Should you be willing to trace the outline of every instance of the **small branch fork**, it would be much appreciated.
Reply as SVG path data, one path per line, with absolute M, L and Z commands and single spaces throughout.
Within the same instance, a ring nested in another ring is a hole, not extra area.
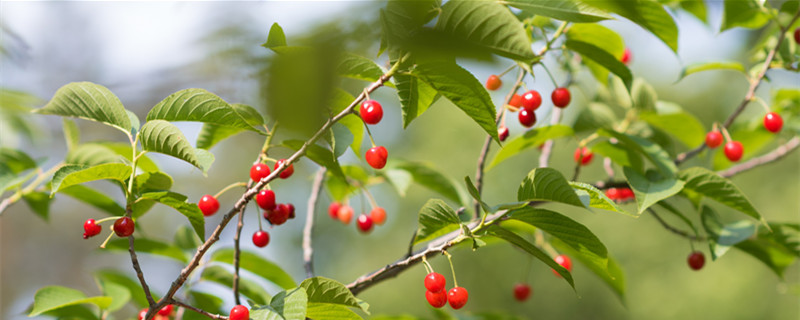
M 652 209 L 648 208 L 647 210 L 651 213 L 656 220 L 666 229 L 671 232 L 675 234 L 688 239 L 692 241 L 703 241 L 707 240 L 705 237 L 697 235 L 690 234 L 690 233 L 679 229 L 670 225 L 664 220 Z
M 303 240 L 302 245 L 303 251 L 304 267 L 306 272 L 306 276 L 310 278 L 314 276 L 313 265 L 313 252 L 312 239 L 315 209 L 317 205 L 319 196 L 321 192 L 326 172 L 326 170 L 323 166 L 316 174 L 312 187 L 312 191 L 308 201 L 306 223 L 303 232 Z
M 172 299 L 170 299 L 168 304 L 172 304 L 194 311 L 212 319 L 217 319 L 226 320 L 229 318 L 226 316 L 215 314 L 213 314 L 199 308 L 195 307 L 183 302 Z

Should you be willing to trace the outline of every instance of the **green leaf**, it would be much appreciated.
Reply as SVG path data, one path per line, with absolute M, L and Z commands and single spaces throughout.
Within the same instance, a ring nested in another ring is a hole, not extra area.
M 530 41 L 521 23 L 508 23 L 519 21 L 508 8 L 498 2 L 484 1 L 451 0 L 444 4 L 436 25 L 436 29 L 451 37 L 464 41 L 476 46 L 487 49 L 494 53 L 511 59 L 527 61 L 533 60 L 535 56 L 532 50 Z
M 430 21 L 440 13 L 441 9 L 441 0 L 424 0 L 420 1 L 388 1 L 385 9 L 381 11 L 381 19 L 382 33 L 381 46 L 379 51 L 383 52 L 386 47 L 390 49 L 390 55 L 395 55 L 399 56 L 399 52 L 409 47 L 415 39 L 414 38 L 420 31 L 421 27 Z
M 120 216 L 125 214 L 125 209 L 116 203 L 116 201 L 107 196 L 103 193 L 91 188 L 81 185 L 74 185 L 67 188 L 63 188 L 58 192 L 67 195 L 101 210 L 112 216 Z
M 536 0 L 508 0 L 500 2 L 523 10 L 523 12 L 544 16 L 564 21 L 577 22 L 596 22 L 612 18 L 606 13 L 589 6 L 581 2 L 573 0 L 550 0 L 546 1 Z
M 657 94 L 654 88 L 648 83 L 640 78 L 637 78 L 634 82 L 631 91 L 631 96 L 633 107 L 643 111 L 651 111 L 656 109 L 656 104 L 658 100 Z
M 22 151 L 14 149 L 2 147 L 0 150 L 0 163 L 2 163 L 15 174 L 18 174 L 24 171 L 38 167 L 35 161 Z
M 175 246 L 156 240 L 144 238 L 136 238 L 134 242 L 134 249 L 139 253 L 144 253 L 162 256 L 176 260 L 184 263 L 188 263 L 188 258 L 181 249 Z M 106 245 L 106 249 L 127 252 L 129 249 L 129 239 L 116 239 L 109 241 Z
M 363 318 L 353 311 L 345 306 L 336 304 L 318 303 L 312 303 L 314 302 L 308 304 L 307 312 L 306 316 L 310 319 L 317 320 L 359 320 Z
M 198 248 L 202 243 L 202 242 L 190 228 L 184 225 L 180 225 L 177 230 L 174 237 L 174 242 L 176 246 L 182 249 L 187 250 L 193 250 Z
M 308 303 L 323 303 L 343 305 L 348 307 L 357 308 L 368 314 L 369 305 L 358 299 L 354 296 L 346 286 L 334 280 L 327 278 L 318 276 L 318 277 L 309 278 L 303 281 L 299 286 L 305 289 L 308 295 Z
M 652 0 L 596 0 L 585 2 L 590 5 L 617 14 L 630 20 L 652 33 L 669 46 L 672 51 L 677 53 L 678 47 L 678 29 L 673 19 L 658 1 Z
M 350 183 L 345 179 L 330 172 L 327 172 L 325 181 L 327 190 L 328 190 L 333 200 L 342 202 L 349 195 L 360 190 L 356 185 Z M 368 176 L 365 170 L 359 166 L 348 165 L 341 168 L 348 179 L 353 179 L 366 186 Z M 383 170 L 379 174 L 384 175 L 384 177 L 390 177 L 386 174 L 392 170 Z M 396 183 L 396 181 L 390 181 L 390 183 Z
M 62 118 L 63 129 L 65 138 L 66 146 L 67 144 L 67 150 L 71 150 L 80 144 L 80 131 L 78 127 L 75 122 L 71 120 L 66 118 Z
M 703 143 L 705 134 L 705 129 L 698 119 L 693 115 L 684 111 L 678 106 L 674 104 L 678 109 L 673 111 L 663 112 L 659 109 L 658 113 L 650 112 L 644 112 L 640 113 L 639 117 L 652 126 L 668 133 L 673 136 L 679 141 L 688 147 L 693 147 Z M 673 105 L 670 103 L 659 102 L 657 106 L 666 105 Z
M 640 174 L 635 170 L 624 166 L 623 171 L 634 193 L 638 208 L 638 214 L 643 213 L 646 209 L 662 200 L 666 199 L 680 192 L 684 186 L 684 181 L 669 177 L 663 178 L 650 177 L 650 174 L 646 177 Z
M 722 22 L 720 26 L 720 32 L 736 27 L 741 27 L 753 29 L 757 29 L 760 28 L 770 21 L 770 15 L 767 13 L 766 9 L 761 6 L 758 1 L 752 0 L 724 0 L 724 12 Z
M 522 135 L 515 138 L 505 143 L 501 149 L 494 156 L 489 165 L 487 170 L 494 167 L 503 161 L 525 150 L 538 147 L 548 140 L 575 135 L 571 127 L 563 125 L 552 125 L 532 129 L 527 131 Z
M 604 141 L 594 145 L 590 148 L 593 152 L 601 156 L 606 157 L 622 167 L 631 167 L 638 171 L 644 171 L 644 165 L 641 154 L 635 150 L 633 150 L 620 143 L 612 143 L 609 141 Z
M 577 195 L 568 182 L 559 171 L 551 168 L 537 168 L 530 171 L 519 187 L 517 198 L 518 201 L 551 201 L 564 203 L 580 207 L 584 207 Z
M 335 175 L 339 176 L 341 178 L 345 177 L 343 172 L 338 162 L 331 151 L 314 143 L 307 148 L 305 155 L 307 158 L 326 168 Z M 289 140 L 283 141 L 282 145 L 292 150 L 297 151 L 301 149 L 304 143 L 303 141 L 297 140 Z
M 139 199 L 152 200 L 171 207 L 186 217 L 192 226 L 195 232 L 201 239 L 205 239 L 205 229 L 204 225 L 205 221 L 204 216 L 196 204 L 186 202 L 187 197 L 178 193 L 166 191 L 160 191 L 156 192 L 151 192 L 143 193 Z
M 364 128 L 363 121 L 356 115 L 351 113 L 340 119 L 338 123 L 348 128 L 353 136 L 353 140 L 350 146 L 352 151 L 359 157 L 361 156 L 361 146 L 364 136 Z M 337 88 L 333 92 L 333 96 L 329 104 L 332 112 L 337 114 L 346 109 L 355 99 L 353 96 L 343 90 Z
M 188 291 L 192 301 L 191 305 L 212 313 L 220 313 L 223 304 L 223 300 L 215 295 L 196 291 Z M 185 309 L 186 310 L 183 316 L 182 320 L 208 320 L 207 316 L 201 314 L 191 310 Z
M 242 128 L 236 127 L 218 125 L 210 123 L 204 123 L 198 136 L 196 143 L 197 148 L 206 150 L 210 149 L 218 143 L 225 139 L 247 130 Z M 264 119 L 258 111 L 249 106 L 241 104 L 232 104 L 231 106 L 251 127 L 261 127 L 264 123 Z
M 306 309 L 308 302 L 308 297 L 304 288 L 295 288 L 290 290 L 282 291 L 275 295 L 268 306 L 254 306 L 250 313 L 250 318 L 257 320 L 270 320 L 274 319 L 287 320 L 302 320 L 306 319 Z
M 132 161 L 133 151 L 129 143 L 122 143 L 104 142 L 106 143 L 95 144 L 106 149 L 112 151 L 105 156 L 111 158 L 116 153 L 116 160 L 108 162 L 120 162 L 130 164 Z M 159 171 L 158 167 L 150 158 L 143 154 L 142 153 L 137 161 L 137 169 L 149 172 Z M 82 151 L 83 146 L 88 145 L 87 143 L 76 148 L 76 151 Z M 95 152 L 106 153 L 106 151 L 100 151 L 99 149 Z M 125 159 L 126 160 L 120 160 L 120 156 Z M 83 163 L 75 163 L 79 165 Z M 86 163 L 91 165 L 93 163 Z
M 606 52 L 615 57 L 620 57 L 624 54 L 625 44 L 622 38 L 619 34 L 612 30 L 599 24 L 585 23 L 570 25 L 566 33 L 567 39 L 592 45 Z M 547 3 L 549 2 L 542 1 L 539 3 Z
M 439 97 L 438 91 L 415 76 L 402 74 L 396 74 L 394 77 L 397 89 L 397 94 L 401 104 L 401 108 L 403 119 L 403 128 L 407 128 L 410 123 L 425 112 Z
M 582 263 L 591 271 L 607 284 L 614 292 L 623 304 L 626 304 L 626 299 L 625 295 L 626 287 L 625 275 L 619 264 L 614 258 L 609 255 L 607 268 L 602 268 L 596 264 L 592 263 L 589 257 L 581 254 L 563 242 L 558 239 L 552 239 L 551 244 L 560 252 L 576 259 Z
M 261 305 L 267 304 L 271 297 L 258 283 L 239 277 L 239 293 Z M 223 267 L 218 265 L 213 265 L 205 268 L 201 274 L 200 278 L 206 280 L 220 284 L 229 288 L 231 288 L 233 281 L 233 274 Z
M 119 163 L 108 163 L 90 167 L 77 165 L 64 165 L 55 172 L 51 184 L 51 197 L 57 192 L 64 188 L 92 181 L 107 179 L 119 181 L 124 185 L 131 175 L 131 168 L 127 165 Z
M 269 32 L 267 41 L 262 45 L 267 48 L 271 48 L 283 46 L 287 46 L 286 38 L 283 30 L 281 26 L 277 23 L 273 23 L 271 27 Z
M 475 201 L 477 201 L 480 206 L 486 214 L 494 212 L 482 199 L 480 193 L 472 182 L 468 175 L 464 179 L 469 193 Z M 465 232 L 469 232 L 469 228 L 462 228 Z M 527 204 L 523 202 L 523 204 Z
M 633 79 L 632 74 L 625 64 L 619 61 L 617 57 L 599 47 L 589 43 L 585 42 L 569 39 L 565 43 L 566 47 L 580 54 L 585 59 L 589 60 L 598 64 L 621 78 L 626 87 L 630 90 Z M 600 76 L 598 80 L 605 81 Z
M 492 236 L 502 239 L 523 250 L 540 260 L 557 272 L 566 281 L 567 281 L 574 290 L 574 282 L 570 272 L 557 263 L 550 257 L 528 241 L 516 234 L 508 230 L 496 225 L 492 225 L 487 229 L 486 234 Z
M 97 311 L 84 305 L 73 305 L 49 311 L 42 314 L 43 316 L 50 317 L 60 320 L 101 320 L 98 318 Z
M 37 290 L 34 299 L 33 307 L 27 317 L 34 317 L 46 312 L 70 306 L 84 304 L 93 304 L 102 309 L 108 308 L 111 303 L 111 297 L 102 296 L 88 297 L 80 291 L 74 289 L 58 286 L 49 286 Z
M 568 182 L 574 188 L 581 198 L 581 193 L 585 193 L 588 198 L 588 201 L 582 201 L 585 206 L 604 210 L 611 211 L 633 216 L 619 207 L 615 202 L 607 197 L 604 192 L 587 183 L 577 182 Z
M 141 308 L 148 306 L 148 302 L 140 283 L 136 280 L 133 279 L 117 270 L 111 269 L 105 269 L 94 272 L 94 276 L 97 281 L 102 281 L 108 283 L 112 283 L 127 288 L 135 305 Z M 153 298 L 158 299 L 155 293 Z
M 611 129 L 618 120 L 616 115 L 609 105 L 603 103 L 591 102 L 581 109 L 573 126 L 573 130 L 576 132 L 593 132 L 600 128 Z M 623 90 L 628 97 L 627 89 L 623 88 Z
M 413 73 L 462 110 L 477 123 L 493 138 L 499 143 L 495 117 L 495 108 L 489 95 L 480 82 L 470 73 L 453 62 L 438 61 L 418 64 Z
M 737 62 L 703 62 L 699 63 L 695 63 L 684 67 L 679 75 L 678 82 L 689 75 L 700 72 L 710 70 L 732 70 L 737 71 L 741 73 L 746 76 L 746 72 L 744 67 L 741 63 Z
M 108 311 L 112 312 L 120 309 L 126 305 L 131 299 L 131 294 L 128 288 L 122 285 L 117 284 L 113 282 L 110 282 L 99 280 L 98 283 L 100 287 L 103 294 L 111 298 L 112 302 L 108 308 Z
M 247 270 L 279 286 L 284 289 L 290 289 L 296 287 L 297 285 L 289 274 L 288 274 L 276 264 L 263 258 L 257 254 L 243 250 L 240 254 L 240 268 Z M 211 256 L 210 261 L 222 262 L 233 265 L 234 249 L 219 249 Z
M 681 8 L 690 13 L 696 17 L 703 22 L 707 24 L 707 12 L 706 7 L 704 1 L 690 0 L 680 0 L 680 4 Z
M 438 199 L 429 199 L 419 212 L 418 219 L 418 228 L 414 242 L 415 244 L 430 240 L 458 229 L 458 226 L 461 222 L 456 213 L 452 208 L 443 201 Z
M 711 255 L 713 260 L 717 260 L 722 256 L 733 246 L 741 242 L 746 240 L 756 233 L 757 229 L 757 225 L 750 221 L 742 220 L 731 224 L 723 225 L 720 221 L 718 216 L 709 206 L 703 206 L 701 213 L 701 222 L 708 235 L 708 239 Z
M 171 188 L 173 183 L 173 179 L 167 174 L 163 172 L 146 172 L 136 176 L 134 179 L 134 183 L 135 189 L 140 193 L 155 191 L 167 191 Z
M 33 191 L 22 194 L 23 199 L 33 212 L 42 218 L 43 220 L 48 221 L 49 215 L 50 204 L 52 199 L 48 194 L 44 192 L 39 192 Z
M 647 139 L 610 130 L 601 129 L 597 132 L 602 135 L 616 138 L 620 143 L 624 144 L 628 148 L 636 151 L 640 153 L 658 168 L 661 173 L 667 176 L 674 176 L 677 171 L 677 168 L 667 152 L 664 150 L 657 144 Z
M 129 136 L 132 126 L 127 113 L 119 98 L 114 95 L 110 90 L 103 86 L 88 82 L 74 82 L 63 86 L 57 90 L 53 97 L 43 108 L 34 110 L 37 113 L 80 118 L 95 121 L 109 125 L 123 131 Z
M 414 182 L 440 194 L 451 201 L 458 203 L 462 202 L 462 192 L 456 185 L 453 180 L 445 176 L 428 165 L 421 163 L 401 160 L 390 163 L 390 169 L 402 170 L 410 174 Z
M 193 121 L 213 124 L 220 126 L 232 127 L 250 130 L 256 130 L 244 120 L 244 119 L 231 105 L 212 93 L 202 89 L 191 88 L 182 90 L 172 94 L 153 107 L 148 114 L 146 120 L 149 122 L 155 120 L 178 121 Z
M 744 251 L 757 259 L 769 267 L 778 277 L 783 278 L 787 268 L 794 264 L 797 259 L 797 255 L 785 246 L 766 233 L 759 233 L 758 237 L 735 244 L 735 248 Z
M 200 169 L 205 175 L 214 159 L 213 155 L 202 149 L 196 149 L 192 147 L 183 134 L 175 125 L 163 120 L 152 120 L 144 124 L 141 129 L 139 138 L 145 151 L 157 152 L 178 158 L 187 162 Z
M 354 138 L 348 127 L 337 122 L 332 125 L 330 129 L 332 140 L 331 146 L 333 150 L 334 156 L 337 158 L 343 155 L 344 153 L 352 143 Z
M 387 168 L 378 173 L 385 178 L 389 184 L 393 186 L 397 192 L 401 197 L 405 197 L 408 189 L 411 185 L 414 179 L 411 173 L 405 170 Z M 355 186 L 351 186 L 352 189 L 356 189 Z M 338 198 L 335 200 L 340 200 L 343 198 Z
M 340 76 L 371 82 L 375 82 L 382 76 L 384 72 L 376 63 L 369 59 L 350 53 L 345 53 L 337 67 L 337 71 Z M 394 84 L 387 82 L 383 85 L 390 87 L 394 87 Z
M 709 198 L 752 217 L 766 225 L 766 221 L 761 216 L 753 206 L 741 190 L 730 181 L 707 169 L 700 167 L 695 167 L 683 170 L 679 174 L 679 178 L 686 182 L 684 189 Z

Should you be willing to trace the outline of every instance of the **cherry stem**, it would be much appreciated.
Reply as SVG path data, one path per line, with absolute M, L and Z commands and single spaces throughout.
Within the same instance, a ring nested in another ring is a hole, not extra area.
M 366 194 L 371 206 L 373 209 L 378 207 L 377 203 L 372 194 L 368 191 L 366 187 L 359 184 L 359 186 L 364 194 Z
M 110 226 L 109 227 L 109 228 L 112 232 L 108 235 L 104 242 L 100 245 L 100 248 L 106 249 L 105 248 L 107 244 L 110 240 L 113 235 L 114 235 L 113 226 L 114 225 Z
M 751 100 L 756 102 L 763 107 L 766 112 L 768 113 L 772 111 L 768 105 L 763 99 L 758 96 L 756 96 L 754 95 Z
M 519 65 L 515 64 L 513 64 L 507 68 L 502 72 L 498 75 L 498 77 L 502 77 L 506 74 L 512 70 Z
M 452 275 L 455 288 L 456 287 L 458 287 L 458 285 L 455 272 L 454 270 L 454 266 L 453 264 L 451 255 L 445 250 L 442 250 L 442 252 L 447 258 L 450 265 Z
M 275 122 L 272 127 L 272 130 L 268 130 L 268 134 L 262 147 L 262 149 L 257 160 L 256 159 L 256 163 L 260 162 L 261 158 L 265 158 L 267 157 L 267 153 L 269 149 L 271 146 L 271 142 L 279 125 L 278 122 Z
M 368 136 L 370 140 L 372 147 L 376 147 L 376 145 L 374 141 L 373 137 L 370 130 L 369 131 L 369 127 L 366 122 L 364 122 L 363 121 L 363 117 L 362 120 L 363 124 L 364 123 L 364 125 L 368 134 Z
M 365 94 L 366 100 L 371 100 L 369 96 L 369 93 L 365 88 L 363 92 Z M 363 102 L 362 103 L 363 105 Z
M 722 133 L 725 138 L 727 142 L 733 141 L 733 140 L 729 134 L 728 130 L 723 125 L 722 129 Z
M 714 122 L 712 125 L 712 131 L 719 131 L 719 127 L 717 122 Z
M 117 216 L 111 216 L 113 217 L 108 217 L 100 219 L 95 221 L 96 224 L 99 224 L 103 222 L 113 220 L 121 218 Z
M 423 260 L 423 265 L 425 268 L 428 274 L 433 273 L 434 271 L 433 267 L 430 264 L 425 256 L 423 256 L 422 262 Z
M 221 195 L 230 190 L 237 187 L 246 187 L 247 185 L 247 183 L 243 182 L 235 182 L 237 183 L 233 183 L 227 186 L 214 195 L 215 200 L 216 199 L 220 197 Z
M 256 215 L 258 222 L 259 230 L 263 230 L 262 221 L 261 222 L 261 218 L 258 214 Z M 257 209 L 256 211 L 257 213 L 261 211 Z
M 558 84 L 549 70 L 544 63 L 540 63 L 539 65 L 545 70 L 550 79 L 554 85 L 555 88 L 559 88 L 559 86 Z

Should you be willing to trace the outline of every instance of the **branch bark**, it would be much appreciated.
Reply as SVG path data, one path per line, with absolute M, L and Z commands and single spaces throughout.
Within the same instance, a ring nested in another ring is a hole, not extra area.
M 199 308 L 195 307 L 183 302 L 172 299 L 170 299 L 169 303 L 172 304 L 176 305 L 180 307 L 194 311 L 212 319 L 214 319 L 227 320 L 228 318 L 229 317 L 221 315 L 215 314 L 213 314 Z
M 235 304 L 239 305 L 241 303 L 239 295 L 239 281 L 240 259 L 240 240 L 241 234 L 243 227 L 243 219 L 245 210 L 244 208 L 238 216 L 237 228 L 236 232 L 234 236 L 234 270 L 232 287 L 232 291 L 234 298 Z
M 303 252 L 304 266 L 307 278 L 310 278 L 314 276 L 313 265 L 313 253 L 312 238 L 314 222 L 314 215 L 318 200 L 319 195 L 322 189 L 324 179 L 327 170 L 323 167 L 316 174 L 312 187 L 312 191 L 308 201 L 306 223 L 303 232 Z
M 788 155 L 792 151 L 796 149 L 800 146 L 800 137 L 796 136 L 774 150 L 759 157 L 754 158 L 742 163 L 729 168 L 723 171 L 716 172 L 722 177 L 729 178 L 735 175 L 769 163 L 774 162 Z

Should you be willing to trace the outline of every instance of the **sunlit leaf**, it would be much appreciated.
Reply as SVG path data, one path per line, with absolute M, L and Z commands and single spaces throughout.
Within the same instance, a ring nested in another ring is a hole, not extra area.
M 48 286 L 38 290 L 34 296 L 33 307 L 27 317 L 34 317 L 46 312 L 65 307 L 82 304 L 92 304 L 104 309 L 108 307 L 112 301 L 111 297 L 102 296 L 88 297 L 80 291 L 73 289 L 60 286 Z

